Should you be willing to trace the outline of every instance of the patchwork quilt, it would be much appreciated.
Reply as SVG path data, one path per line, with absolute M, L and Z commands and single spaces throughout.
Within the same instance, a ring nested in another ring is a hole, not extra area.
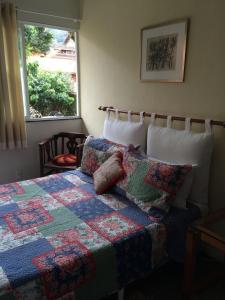
M 60 299 L 97 299 L 117 291 L 131 282 L 149 273 L 155 265 L 159 263 L 164 254 L 166 236 L 165 227 L 162 223 L 155 223 L 149 219 L 148 215 L 127 199 L 113 193 L 96 195 L 91 177 L 76 170 L 41 178 L 3 185 L 0 186 L 0 300 L 7 299 L 27 299 L 31 300 Z

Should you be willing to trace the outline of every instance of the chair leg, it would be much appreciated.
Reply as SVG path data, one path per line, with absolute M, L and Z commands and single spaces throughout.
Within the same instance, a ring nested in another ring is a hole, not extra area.
M 44 152 L 43 147 L 39 145 L 39 154 L 40 168 L 40 176 L 43 177 L 44 175 Z
M 118 300 L 124 300 L 124 288 L 120 290 L 118 292 Z
M 44 170 L 43 166 L 40 166 L 40 177 L 43 177 L 44 175 Z

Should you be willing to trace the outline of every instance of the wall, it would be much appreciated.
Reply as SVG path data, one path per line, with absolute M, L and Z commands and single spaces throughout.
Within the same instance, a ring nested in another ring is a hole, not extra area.
M 78 19 L 80 18 L 80 5 L 79 0 L 44 0 L 33 1 L 29 0 L 7 0 L 13 2 L 14 2 L 19 9 L 28 10 L 28 11 L 37 12 L 58 16 L 71 18 Z
M 224 36 L 225 20 L 225 0 L 219 0 L 214 1 L 208 0 L 113 0 L 84 0 L 82 4 L 82 19 L 80 35 L 82 116 L 86 130 L 91 134 L 98 135 L 102 132 L 104 113 L 97 110 L 98 105 L 111 105 L 122 108 L 128 108 L 133 110 L 158 112 L 197 117 L 225 120 L 225 78 L 224 74 L 225 66 L 225 40 Z M 185 17 L 190 17 L 190 27 L 188 43 L 185 79 L 185 83 L 159 83 L 141 82 L 139 78 L 140 56 L 140 29 L 146 26 Z M 210 185 L 210 205 L 212 209 L 225 206 L 225 159 L 224 155 L 225 143 L 225 130 L 217 128 L 215 132 L 215 146 Z
M 79 22 L 75 22 L 75 20 L 80 20 L 80 0 L 63 0 L 65 1 L 57 0 L 41 0 L 37 1 L 23 0 L 13 0 L 18 9 L 17 17 L 18 15 L 18 20 L 23 21 L 37 23 L 54 26 L 67 28 L 72 29 L 79 29 Z
M 54 134 L 58 133 L 62 131 L 74 131 L 81 132 L 81 119 L 77 119 L 73 120 L 68 120 L 48 121 L 26 122 L 28 141 L 28 147 L 22 150 L 18 150 L 0 151 L 0 184 L 5 183 L 11 182 L 24 179 L 34 178 L 40 176 L 38 142 L 42 141 L 50 137 Z

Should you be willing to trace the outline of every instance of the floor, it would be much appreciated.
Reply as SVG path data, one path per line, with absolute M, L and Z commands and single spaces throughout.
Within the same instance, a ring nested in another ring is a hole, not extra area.
M 183 268 L 180 264 L 169 263 L 156 272 L 152 275 L 127 287 L 125 291 L 125 300 L 182 300 L 184 299 L 181 288 L 182 282 L 183 272 Z M 225 300 L 225 277 L 224 277 L 211 284 L 203 291 L 199 292 L 190 299 L 195 300 Z M 215 262 L 204 258 L 201 262 L 198 267 L 200 276 L 211 275 L 210 271 L 212 267 L 215 268 Z M 115 295 L 103 300 L 116 300 L 119 298 Z

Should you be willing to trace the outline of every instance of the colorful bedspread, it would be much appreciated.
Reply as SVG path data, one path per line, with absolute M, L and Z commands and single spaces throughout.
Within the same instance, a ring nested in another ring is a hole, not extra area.
M 145 213 L 125 198 L 113 193 L 97 196 L 93 188 L 92 179 L 77 170 L 37 179 L 8 184 L 0 186 L 0 299 L 36 299 L 40 300 L 49 299 L 98 299 L 120 289 L 130 282 L 143 276 L 150 272 L 154 264 L 158 262 L 164 250 L 165 234 L 165 228 L 163 224 L 153 223 Z

